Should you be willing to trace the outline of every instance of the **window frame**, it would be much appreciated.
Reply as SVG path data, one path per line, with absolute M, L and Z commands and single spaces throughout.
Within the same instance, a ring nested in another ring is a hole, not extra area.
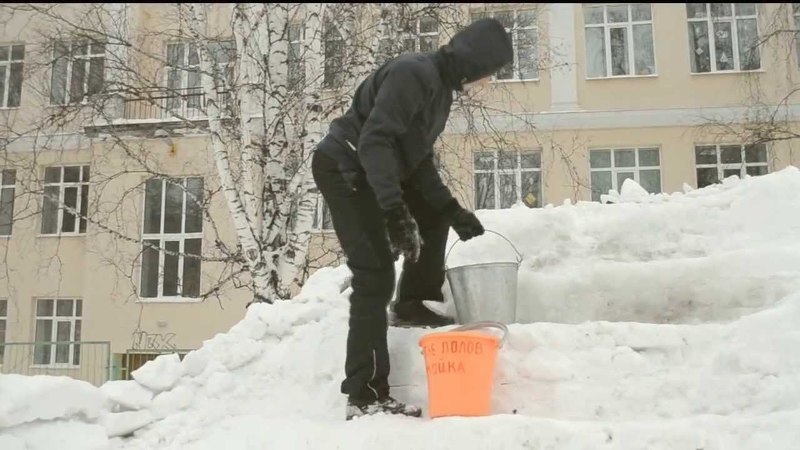
M 790 20 L 795 29 L 800 29 L 800 3 L 791 3 L 791 5 L 789 13 L 791 17 Z M 794 42 L 796 62 L 796 67 L 800 69 L 800 31 L 795 33 Z
M 689 73 L 692 75 L 701 75 L 735 73 L 744 73 L 764 71 L 763 64 L 763 56 L 761 50 L 759 50 L 758 68 L 752 69 L 742 69 L 741 64 L 737 20 L 754 20 L 756 27 L 756 40 L 760 36 L 760 32 L 758 8 L 759 3 L 753 3 L 755 14 L 751 15 L 739 15 L 736 9 L 737 3 L 727 3 L 731 9 L 731 16 L 711 17 L 711 3 L 704 3 L 706 6 L 705 12 L 706 16 L 701 18 L 689 18 L 688 5 L 683 9 L 686 16 L 689 57 Z M 692 54 L 693 43 L 688 30 L 693 22 L 703 22 L 706 26 L 706 32 L 708 37 L 709 55 L 710 62 L 709 71 L 703 72 L 697 72 L 692 69 L 694 58 Z M 717 65 L 716 50 L 716 37 L 712 27 L 716 23 L 731 23 L 731 36 L 732 50 L 734 62 L 733 69 L 722 70 L 716 69 Z
M 598 172 L 611 172 L 611 189 L 621 193 L 621 187 L 618 182 L 618 173 L 633 172 L 635 182 L 644 188 L 641 183 L 641 170 L 659 170 L 659 192 L 647 192 L 653 194 L 663 193 L 662 149 L 660 145 L 635 145 L 633 146 L 600 146 L 589 148 L 588 160 L 589 164 L 590 182 L 590 201 L 602 203 L 601 196 L 609 194 L 605 192 L 598 193 L 597 201 L 594 199 L 595 189 L 591 182 L 591 174 Z M 594 168 L 591 165 L 591 152 L 610 151 L 610 166 Z M 634 153 L 634 166 L 629 166 L 617 167 L 615 161 L 615 153 L 618 151 L 630 151 L 632 149 Z M 659 166 L 644 166 L 640 164 L 640 150 L 657 150 Z
M 10 213 L 11 221 L 8 234 L 2 234 L 2 230 L 0 230 L 0 238 L 10 238 L 13 233 L 13 219 L 15 203 L 16 185 L 16 169 L 0 169 L 0 217 L 2 217 L 2 197 L 5 191 L 11 191 L 11 209 Z M 5 174 L 8 172 L 13 172 L 14 182 L 9 184 L 6 179 Z
M 414 21 L 414 26 L 413 30 L 406 30 L 399 28 L 395 36 L 390 36 L 379 39 L 375 65 L 379 66 L 396 57 L 400 54 L 423 52 L 422 47 L 423 39 L 427 37 L 434 37 L 436 42 L 432 49 L 425 52 L 433 52 L 437 50 L 440 45 L 441 31 L 441 24 L 437 16 L 422 13 L 415 17 L 408 19 Z M 395 37 L 400 46 L 400 53 L 395 52 L 396 48 L 390 49 L 393 52 L 385 54 L 381 52 L 381 42 L 389 41 L 391 43 Z M 422 20 L 428 18 L 433 19 L 436 25 L 436 31 L 429 31 L 425 32 L 421 31 L 421 24 Z M 386 10 L 383 10 L 380 19 L 380 28 L 386 20 L 383 14 Z M 413 41 L 413 49 L 407 49 L 405 45 L 409 41 Z
M 496 73 L 491 78 L 491 83 L 506 83 L 537 82 L 541 81 L 541 71 L 539 68 L 539 64 L 541 57 L 541 46 L 539 18 L 539 14 L 536 8 L 516 7 L 505 7 L 503 8 L 488 10 L 474 10 L 470 12 L 470 20 L 473 22 L 481 18 L 494 18 L 497 13 L 513 13 L 514 21 L 513 29 L 505 28 L 506 32 L 510 34 L 512 39 L 513 56 L 512 69 L 512 78 L 498 79 Z M 533 30 L 536 37 L 536 41 L 534 45 L 536 52 L 535 60 L 533 65 L 536 69 L 536 76 L 533 78 L 519 78 L 520 71 L 519 54 L 518 48 L 519 44 L 519 39 L 518 35 L 520 30 L 527 31 Z M 518 13 L 522 11 L 528 11 L 532 12 L 534 16 L 533 25 L 522 27 L 518 26 Z
M 51 76 L 50 79 L 50 94 L 48 97 L 48 105 L 52 107 L 63 106 L 78 104 L 87 104 L 90 97 L 97 94 L 99 92 L 89 93 L 89 85 L 91 77 L 91 63 L 93 59 L 103 59 L 103 67 L 100 92 L 105 89 L 106 76 L 107 42 L 92 40 L 85 41 L 87 48 L 87 53 L 84 55 L 74 55 L 74 49 L 76 44 L 83 45 L 85 40 L 78 39 L 56 40 L 53 50 L 53 61 L 50 65 Z M 53 102 L 53 84 L 54 66 L 57 60 L 55 54 L 58 45 L 66 45 L 68 49 L 64 93 L 65 98 L 61 99 L 61 102 Z M 72 89 L 72 77 L 74 69 L 74 63 L 79 60 L 85 65 L 84 70 L 83 94 L 79 100 L 73 100 Z M 103 49 L 102 53 L 91 53 L 95 45 L 102 45 Z
M 91 166 L 88 164 L 66 164 L 49 166 L 44 168 L 42 199 L 42 207 L 40 218 L 39 237 L 48 237 L 79 236 L 85 235 L 88 230 L 88 219 L 84 219 L 80 214 L 83 209 L 83 190 L 87 190 L 87 203 L 88 199 L 91 180 Z M 59 186 L 59 196 L 57 206 L 56 233 L 45 233 L 43 229 L 45 222 L 45 214 L 44 207 L 45 203 L 46 187 Z M 66 211 L 64 201 L 66 188 L 77 187 L 78 192 L 75 209 L 78 213 L 75 220 L 77 231 L 66 232 L 62 230 L 63 226 L 64 215 Z M 64 182 L 65 169 L 73 167 L 80 167 L 79 181 L 75 182 Z M 60 177 L 58 182 L 50 182 L 46 181 L 46 171 L 50 168 L 59 168 L 60 172 Z M 86 221 L 86 229 L 81 231 L 81 220 Z M 84 182 L 84 170 L 88 171 L 87 179 Z M 88 216 L 88 205 L 86 205 L 86 213 Z
M 83 300 L 78 297 L 42 297 L 34 299 L 34 325 L 33 329 L 34 337 L 33 341 L 37 343 L 39 320 L 45 320 L 50 321 L 51 341 L 42 341 L 47 343 L 44 347 L 49 347 L 49 363 L 37 363 L 36 359 L 38 349 L 43 347 L 34 345 L 33 359 L 30 367 L 37 368 L 74 369 L 80 367 L 82 357 L 80 341 L 81 341 L 83 314 Z M 60 342 L 69 343 L 68 362 L 64 363 L 56 362 L 56 352 Z M 58 341 L 58 323 L 70 323 L 70 341 Z M 58 316 L 58 301 L 72 301 L 72 312 L 70 316 Z M 48 315 L 39 315 L 38 309 L 39 301 L 52 301 L 52 313 Z M 75 365 L 76 349 L 79 359 Z M 80 314 L 77 313 L 80 308 Z
M 585 66 L 584 75 L 586 80 L 596 80 L 630 78 L 653 78 L 658 77 L 657 49 L 655 24 L 652 3 L 621 3 L 617 4 L 583 4 L 581 8 L 594 7 L 603 7 L 603 23 L 597 24 L 587 24 L 585 12 L 582 19 L 584 24 L 584 62 Z M 633 28 L 637 25 L 650 25 L 651 33 L 651 42 L 653 50 L 653 74 L 636 74 L 636 49 L 634 43 Z M 606 75 L 602 76 L 589 76 L 587 33 L 588 28 L 602 28 L 604 41 L 604 59 Z M 613 75 L 611 52 L 611 41 L 610 37 L 612 28 L 624 28 L 626 32 L 627 56 L 629 73 L 624 75 Z M 608 22 L 608 6 L 626 5 L 628 9 L 628 20 L 624 22 Z M 632 7 L 637 4 L 646 4 L 650 6 L 650 20 L 633 20 L 633 11 Z
M 315 213 L 313 223 L 313 231 L 320 233 L 334 233 L 335 231 L 330 214 L 330 211 L 321 193 L 318 193 L 316 197 Z M 331 221 L 329 229 L 325 225 L 326 217 Z
M 340 44 L 338 56 L 345 60 L 347 59 L 347 50 L 345 45 L 346 41 L 344 35 L 340 28 L 347 25 L 343 23 L 336 24 L 331 20 L 326 20 L 323 24 L 322 46 L 321 46 L 323 69 L 321 85 L 321 90 L 330 92 L 343 88 L 347 80 L 345 78 L 341 69 L 332 73 L 327 70 L 329 66 L 327 53 L 329 42 L 337 42 Z M 332 36 L 328 33 L 334 33 L 329 28 L 334 27 L 336 39 L 328 39 Z
M 746 163 L 746 149 L 753 144 L 746 144 L 731 142 L 723 142 L 721 143 L 695 143 L 693 146 L 695 185 L 698 189 L 702 189 L 699 185 L 698 169 L 706 169 L 717 168 L 717 182 L 702 187 L 712 186 L 723 182 L 726 177 L 724 175 L 725 170 L 739 169 L 739 178 L 742 180 L 747 173 L 747 167 L 766 167 L 768 175 L 772 169 L 770 165 L 769 149 L 766 143 L 756 144 L 764 147 L 765 156 L 766 162 Z M 721 151 L 722 147 L 731 147 L 734 146 L 740 146 L 741 163 L 723 163 Z M 707 163 L 697 164 L 697 153 L 698 147 L 711 147 L 715 147 L 716 157 L 716 164 Z
M 306 28 L 304 22 L 292 22 L 287 25 L 287 40 L 288 44 L 287 55 L 287 88 L 292 89 L 304 86 L 306 78 L 306 71 L 304 54 L 303 52 L 306 40 Z M 299 64 L 299 78 L 296 80 L 292 79 L 292 64 Z M 300 45 L 300 52 L 295 60 L 291 57 L 293 53 L 292 48 L 293 45 Z M 292 29 L 299 26 L 299 38 L 295 40 L 292 39 Z
M 202 109 L 203 89 L 200 74 L 199 52 L 197 64 L 190 64 L 190 49 L 194 48 L 197 53 L 197 50 L 193 42 L 181 40 L 169 41 L 165 43 L 164 52 L 165 62 L 164 67 L 163 82 L 168 96 L 165 100 L 164 108 L 168 111 L 178 110 L 196 114 Z M 181 60 L 178 65 L 171 65 L 169 55 L 172 46 L 182 46 L 183 48 Z M 170 74 L 174 71 L 178 71 L 180 78 L 180 83 L 178 88 L 174 88 L 170 87 Z M 195 70 L 198 75 L 198 85 L 193 87 L 189 87 L 189 75 Z M 192 100 L 196 96 L 200 98 L 196 106 Z
M 538 173 L 539 175 L 537 206 L 529 207 L 525 206 L 530 209 L 536 209 L 544 207 L 544 190 L 542 160 L 544 153 L 541 149 L 500 150 L 496 149 L 485 148 L 472 152 L 472 178 L 473 186 L 472 190 L 473 204 L 475 209 L 483 209 L 492 210 L 507 209 L 500 206 L 502 203 L 500 183 L 500 175 L 507 175 L 509 170 L 513 170 L 515 183 L 515 194 L 516 198 L 509 208 L 521 201 L 522 201 L 522 173 Z M 477 194 L 477 174 L 493 174 L 493 189 L 494 207 L 490 208 L 481 208 Z M 493 169 L 476 169 L 475 158 L 479 154 L 491 154 L 493 157 Z M 515 153 L 515 167 L 512 169 L 499 169 L 500 153 Z M 522 155 L 538 153 L 539 157 L 539 168 L 521 168 Z
M 0 324 L 2 324 L 2 327 L 0 327 L 0 367 L 2 367 L 4 360 L 5 348 L 6 340 L 6 336 L 8 328 L 8 299 L 4 298 L 0 298 L 0 303 L 3 307 L 0 310 Z
M 0 100 L 0 110 L 11 110 L 20 108 L 22 104 L 22 94 L 24 82 L 25 50 L 26 45 L 22 42 L 12 42 L 8 43 L 5 43 L 0 46 L 8 48 L 8 60 L 0 61 L 0 66 L 6 67 L 6 72 L 3 82 L 5 87 L 2 97 Z M 20 80 L 19 91 L 19 105 L 15 106 L 8 106 L 8 100 L 10 95 L 11 69 L 14 64 L 18 64 L 21 66 L 22 76 Z M 23 47 L 23 57 L 19 60 L 13 59 L 13 48 L 19 46 Z
M 189 198 L 188 181 L 192 179 L 202 180 L 204 196 L 205 196 L 205 177 L 197 175 L 185 175 L 187 176 L 158 177 L 150 178 L 160 180 L 161 188 L 159 233 L 147 233 L 145 228 L 147 199 L 146 182 L 142 197 L 141 240 L 141 248 L 138 277 L 137 296 L 139 302 L 164 303 L 193 303 L 202 302 L 202 298 L 185 296 L 183 290 L 185 255 L 185 245 L 187 240 L 194 239 L 200 239 L 200 254 L 202 255 L 205 228 L 204 225 L 205 219 L 201 211 L 200 231 L 187 233 L 186 229 L 187 209 L 187 199 Z M 167 183 L 182 180 L 182 194 L 181 233 L 164 233 L 165 228 Z M 152 297 L 146 297 L 142 296 L 144 286 L 142 279 L 145 263 L 144 258 L 145 242 L 158 240 L 158 276 L 156 296 Z M 177 291 L 177 295 L 164 295 L 164 270 L 166 254 L 164 250 L 166 241 L 179 241 L 178 252 Z M 203 267 L 201 258 L 198 270 L 199 283 L 198 288 L 198 294 L 202 292 L 202 275 Z

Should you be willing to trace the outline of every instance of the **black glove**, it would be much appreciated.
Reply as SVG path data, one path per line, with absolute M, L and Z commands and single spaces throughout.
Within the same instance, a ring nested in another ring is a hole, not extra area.
M 465 209 L 455 200 L 454 200 L 446 206 L 443 211 L 444 216 L 451 226 L 456 232 L 461 240 L 465 241 L 483 234 L 485 230 L 478 218 L 471 212 Z
M 411 262 L 416 262 L 419 258 L 421 243 L 421 239 L 417 223 L 411 215 L 406 205 L 404 204 L 385 211 L 384 212 L 389 240 L 395 259 L 401 252 L 405 258 Z

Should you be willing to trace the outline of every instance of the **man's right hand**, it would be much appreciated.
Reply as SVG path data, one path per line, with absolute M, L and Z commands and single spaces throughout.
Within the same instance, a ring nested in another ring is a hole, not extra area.
M 402 204 L 389 210 L 384 211 L 389 238 L 393 253 L 402 253 L 405 259 L 411 262 L 416 262 L 420 256 L 421 239 L 417 223 L 411 215 L 406 205 Z
M 484 234 L 485 230 L 483 226 L 475 214 L 465 209 L 454 199 L 444 209 L 443 214 L 452 227 L 456 232 L 461 240 L 465 241 Z

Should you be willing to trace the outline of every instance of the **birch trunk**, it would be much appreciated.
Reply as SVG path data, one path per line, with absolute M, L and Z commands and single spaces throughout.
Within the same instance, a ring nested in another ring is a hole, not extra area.
M 207 101 L 206 108 L 213 151 L 218 175 L 231 215 L 232 220 L 250 272 L 256 301 L 264 301 L 271 302 L 277 293 L 269 283 L 271 261 L 263 259 L 257 236 L 242 200 L 242 196 L 233 180 L 230 160 L 229 148 L 223 139 L 225 133 L 221 118 L 221 111 L 217 102 L 217 90 L 211 74 L 213 73 L 207 38 L 203 36 L 207 26 L 207 17 L 203 4 L 189 4 L 190 22 L 190 32 L 198 50 L 201 76 L 201 84 Z M 239 145 L 235 142 L 229 142 L 232 147 Z
M 278 275 L 281 291 L 288 293 L 293 284 L 302 282 L 299 277 L 306 263 L 312 231 L 316 196 L 313 192 L 315 185 L 310 169 L 311 158 L 314 148 L 323 137 L 322 110 L 319 95 L 322 83 L 324 62 L 322 57 L 323 45 L 322 39 L 323 33 L 322 19 L 325 17 L 326 7 L 324 3 L 307 4 L 305 35 L 310 38 L 304 52 L 306 81 L 303 91 L 302 105 L 306 136 L 304 136 L 299 158 L 301 162 L 295 181 L 296 189 L 288 191 L 295 192 L 296 216 L 292 222 L 293 226 L 287 233 L 287 246 L 282 253 L 278 266 Z

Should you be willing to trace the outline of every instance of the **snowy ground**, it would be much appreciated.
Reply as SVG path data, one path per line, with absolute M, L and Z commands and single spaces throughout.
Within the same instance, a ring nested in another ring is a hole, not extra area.
M 646 196 L 632 182 L 625 185 L 616 205 L 583 204 L 479 213 L 486 226 L 510 238 L 525 256 L 519 276 L 519 324 L 510 325 L 510 339 L 499 355 L 492 417 L 417 419 L 382 416 L 344 422 L 344 397 L 339 394 L 346 331 L 348 271 L 345 267 L 318 271 L 295 301 L 251 307 L 244 319 L 227 333 L 218 335 L 180 362 L 175 356 L 158 358 L 135 373 L 136 381 L 109 382 L 100 389 L 67 378 L 0 375 L 0 449 L 219 449 L 260 448 L 283 449 L 361 448 L 402 449 L 800 449 L 800 248 L 800 170 L 790 168 L 761 178 L 727 180 L 723 185 L 672 195 Z M 426 405 L 425 366 L 417 344 L 424 330 L 390 329 L 393 386 L 398 399 Z M 448 263 L 453 267 L 471 261 L 509 260 L 513 254 L 499 239 L 489 235 L 458 246 Z

